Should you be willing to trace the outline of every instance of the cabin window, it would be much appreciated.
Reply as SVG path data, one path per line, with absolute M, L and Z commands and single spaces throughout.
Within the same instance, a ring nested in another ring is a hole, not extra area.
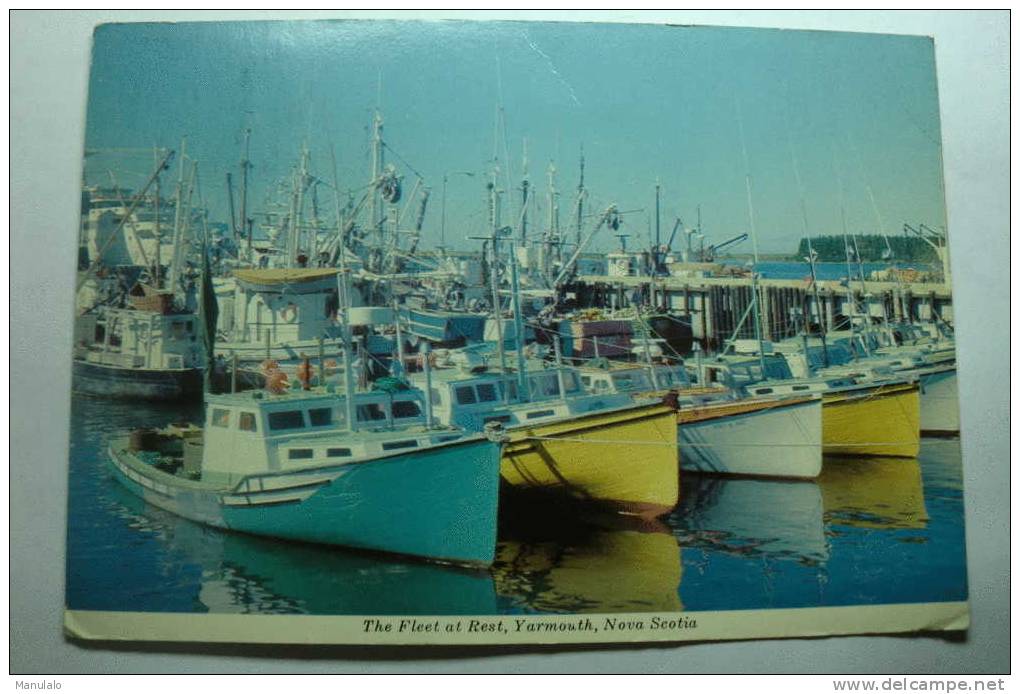
M 755 390 L 755 393 L 761 395 L 770 394 L 774 391 L 773 390 L 772 388 L 760 388 Z
M 558 381 L 555 374 L 550 373 L 534 377 L 530 379 L 532 392 L 534 395 L 547 396 L 557 396 L 560 394 Z
M 403 441 L 389 442 L 383 443 L 382 448 L 385 451 L 389 451 L 410 448 L 415 448 L 419 446 L 417 440 L 405 440 Z
M 357 411 L 358 421 L 367 422 L 385 420 L 386 416 L 385 408 L 379 403 L 358 404 Z
M 327 457 L 335 458 L 336 457 L 351 457 L 351 448 L 327 448 Z
M 584 386 L 589 387 L 592 385 L 592 380 L 590 376 L 585 375 L 581 377 L 581 380 L 584 385 Z
M 503 399 L 504 392 L 508 392 L 508 399 L 513 400 L 517 400 L 517 385 L 516 381 L 508 381 L 504 382 L 502 381 L 498 383 L 500 399 Z
M 313 450 L 309 448 L 303 449 L 288 449 L 288 459 L 293 460 L 300 460 L 311 459 L 313 456 Z
M 544 417 L 552 416 L 555 412 L 552 410 L 539 410 L 526 413 L 526 419 L 534 419 Z
M 416 401 L 394 401 L 392 407 L 393 417 L 397 419 L 404 418 L 417 417 L 421 415 L 421 409 Z
M 332 408 L 316 408 L 308 410 L 310 424 L 314 427 L 319 426 L 330 426 L 333 422 L 333 412 Z
M 255 432 L 257 429 L 256 417 L 254 413 L 248 412 L 240 412 L 239 415 L 238 429 L 245 431 Z
M 282 412 L 275 412 L 269 413 L 268 418 L 269 429 L 274 431 L 278 430 L 297 429 L 304 427 L 304 419 L 301 411 L 284 411 Z
M 477 402 L 477 399 L 473 387 L 469 386 L 458 386 L 456 389 L 457 400 L 459 404 L 473 404 Z
M 504 424 L 511 422 L 512 416 L 508 414 L 502 415 L 497 415 L 485 417 L 483 420 L 483 424 L 487 424 L 491 422 L 496 422 Z
M 497 400 L 497 395 L 495 386 L 490 383 L 482 383 L 477 385 L 477 393 L 479 401 L 484 402 L 491 402 Z
M 229 427 L 230 411 L 226 409 L 214 408 L 212 412 L 212 425 L 218 427 Z
M 792 388 L 793 391 L 804 391 L 809 389 L 809 385 L 794 385 Z
M 612 377 L 614 382 L 618 389 L 618 390 L 625 391 L 631 390 L 635 386 L 633 376 L 629 374 L 617 374 Z

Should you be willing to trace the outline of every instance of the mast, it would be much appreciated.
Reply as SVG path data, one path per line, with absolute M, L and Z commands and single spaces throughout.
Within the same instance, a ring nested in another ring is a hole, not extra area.
M 501 301 L 499 295 L 499 274 L 498 270 L 499 258 L 498 244 L 499 240 L 499 195 L 496 184 L 498 179 L 498 168 L 493 168 L 492 181 L 488 184 L 491 231 L 491 247 L 490 280 L 493 305 L 493 311 L 496 327 L 501 372 L 505 374 L 507 370 L 507 365 L 503 332 Z
M 811 274 L 812 284 L 812 290 L 815 307 L 819 317 L 819 329 L 823 353 L 823 363 L 827 368 L 830 364 L 827 347 L 827 331 L 818 289 L 817 276 L 815 264 L 817 256 L 811 243 L 810 236 L 808 236 L 808 260 Z
M 653 261 L 653 275 L 658 275 L 660 266 L 659 256 L 661 244 L 660 221 L 660 184 L 657 178 L 655 189 L 655 244 L 652 255 Z
M 173 248 L 170 266 L 168 270 L 169 278 L 169 288 L 172 293 L 176 292 L 178 268 L 178 251 L 182 229 L 183 190 L 184 186 L 184 164 L 186 156 L 186 137 L 181 142 L 181 153 L 178 163 L 178 177 L 175 194 L 175 211 L 173 237 Z
M 237 217 L 235 213 L 233 185 L 231 172 L 226 172 L 226 181 L 228 197 L 228 204 L 230 217 L 230 221 L 235 247 L 239 248 L 239 242 L 240 238 Z
M 847 274 L 847 306 L 852 315 L 847 315 L 851 337 L 851 344 L 854 343 L 856 329 L 852 313 L 856 311 L 856 303 L 854 298 L 852 285 L 853 275 L 851 264 L 851 252 L 846 215 L 844 191 L 835 150 L 833 149 L 833 163 L 837 181 L 842 232 L 844 243 L 845 259 Z M 865 351 L 869 351 L 865 340 Z
M 578 248 L 581 244 L 583 221 L 583 204 L 585 195 L 584 178 L 584 174 L 585 162 L 582 143 L 581 148 L 579 166 L 580 164 L 579 181 L 577 191 L 576 207 L 575 211 L 576 215 L 575 224 L 575 241 Z
M 822 348 L 824 366 L 828 367 L 830 364 L 827 346 L 827 330 L 818 288 L 816 268 L 815 264 L 817 255 L 813 249 L 807 215 L 804 189 L 798 162 L 793 146 L 788 127 L 786 133 L 793 167 L 798 190 L 803 228 L 808 247 L 808 255 L 807 259 L 810 267 L 812 292 L 814 301 L 814 305 L 819 317 L 819 331 Z M 805 315 L 805 334 L 807 328 Z
M 161 276 L 161 224 L 160 217 L 161 213 L 160 208 L 160 180 L 159 173 L 162 169 L 161 165 L 157 170 L 154 182 L 155 187 L 154 218 L 155 255 L 154 264 L 154 281 L 156 290 L 160 288 Z
M 745 169 L 745 185 L 747 200 L 750 234 L 752 242 L 753 260 L 751 277 L 752 299 L 752 306 L 754 317 L 754 327 L 755 339 L 758 343 L 758 351 L 759 361 L 762 371 L 762 377 L 766 378 L 766 370 L 764 356 L 764 345 L 762 337 L 760 308 L 758 295 L 757 268 L 759 258 L 752 191 L 752 182 L 739 99 L 737 105 L 738 123 Z
M 562 248 L 559 242 L 559 235 L 558 220 L 559 214 L 557 202 L 557 194 L 555 183 L 556 167 L 551 160 L 547 170 L 548 186 L 547 198 L 548 204 L 547 253 L 550 258 L 554 256 L 557 263 L 562 261 Z M 552 274 L 546 261 L 547 279 L 551 278 Z
M 301 252 L 302 233 L 304 194 L 307 178 L 307 167 L 309 152 L 306 144 L 302 144 L 302 149 L 298 179 L 295 219 L 294 220 L 295 256 Z M 311 250 L 307 251 L 310 255 Z
M 248 173 L 251 166 L 249 159 L 250 142 L 251 128 L 246 128 L 244 132 L 245 137 L 243 158 L 240 163 L 241 169 L 240 214 L 240 231 L 246 233 L 247 239 L 247 253 L 248 261 L 251 262 L 253 249 L 252 244 L 252 230 L 248 219 L 247 204 Z
M 522 247 L 526 247 L 527 239 L 527 225 L 528 223 L 527 212 L 529 200 L 529 185 L 528 168 L 527 145 L 527 139 L 523 140 L 522 189 L 522 210 L 519 236 Z
M 515 344 L 517 367 L 518 393 L 521 400 L 530 400 L 527 385 L 527 378 L 524 351 L 525 344 L 524 335 L 524 325 L 521 310 L 519 278 L 516 248 L 511 241 L 511 257 L 510 261 L 511 277 L 512 306 L 514 318 Z M 522 209 L 522 219 L 524 214 Z
M 371 194 L 370 223 L 370 232 L 374 234 L 378 233 L 380 228 L 380 210 L 378 185 L 384 163 L 382 132 L 383 122 L 380 112 L 376 109 L 373 119 L 372 158 Z

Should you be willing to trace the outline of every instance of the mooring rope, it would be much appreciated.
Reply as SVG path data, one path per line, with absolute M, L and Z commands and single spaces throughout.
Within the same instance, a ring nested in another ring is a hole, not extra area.
M 747 448 L 766 447 L 770 448 L 783 447 L 797 448 L 810 447 L 825 447 L 825 443 L 815 444 L 805 443 L 694 443 L 663 441 L 615 440 L 594 439 L 577 437 L 536 436 L 527 436 L 519 440 L 553 441 L 610 445 L 678 446 L 712 448 L 722 448 L 726 447 L 741 448 Z M 940 441 L 927 441 L 923 440 L 875 442 L 847 443 L 835 443 L 831 445 L 843 448 L 859 448 L 922 444 L 929 445 L 941 443 Z

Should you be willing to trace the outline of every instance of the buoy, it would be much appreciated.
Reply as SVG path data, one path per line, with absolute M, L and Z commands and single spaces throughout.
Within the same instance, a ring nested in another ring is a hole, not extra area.
M 281 312 L 281 317 L 284 321 L 288 323 L 292 323 L 296 320 L 297 314 L 297 306 L 293 303 L 289 303 Z
M 282 371 L 278 370 L 274 370 L 266 373 L 266 389 L 273 393 L 278 394 L 285 392 L 289 386 L 289 377 Z

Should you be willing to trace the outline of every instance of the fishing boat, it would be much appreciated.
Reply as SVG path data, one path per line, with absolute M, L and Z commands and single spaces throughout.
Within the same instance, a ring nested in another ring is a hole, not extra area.
M 205 359 L 200 325 L 196 314 L 175 310 L 167 303 L 161 302 L 154 308 L 143 309 L 126 307 L 100 306 L 76 319 L 76 342 L 73 354 L 73 389 L 77 392 L 106 397 L 146 400 L 179 400 L 201 396 Z
M 822 398 L 822 428 L 823 454 L 844 456 L 886 456 L 915 458 L 920 450 L 920 385 L 915 377 L 894 375 L 886 378 L 871 377 L 866 375 L 794 378 L 784 358 L 776 355 L 752 357 L 736 354 L 729 354 L 701 363 L 698 383 L 722 382 L 753 397 L 820 394 Z
M 441 423 L 478 431 L 493 421 L 502 425 L 508 437 L 500 467 L 503 482 L 516 490 L 553 494 L 609 507 L 629 515 L 656 516 L 669 512 L 678 502 L 679 479 L 674 410 L 657 400 L 634 401 L 628 396 L 585 394 L 576 371 L 564 366 L 520 372 L 490 370 L 482 361 L 465 356 L 473 352 L 459 352 L 448 360 L 437 358 L 436 368 L 427 376 L 412 373 L 411 380 L 431 391 L 435 415 Z
M 335 392 L 298 390 L 277 394 L 254 391 L 207 396 L 205 425 L 136 431 L 110 441 L 109 454 L 116 479 L 151 504 L 198 523 L 256 535 L 412 556 L 434 561 L 475 566 L 491 565 L 495 548 L 501 437 L 491 428 L 484 434 L 466 434 L 459 429 L 426 427 L 422 394 L 418 390 L 357 392 L 352 399 Z
M 474 314 L 458 311 L 451 311 L 408 306 L 402 306 L 399 312 L 399 317 L 408 333 L 434 343 L 460 346 L 469 343 L 475 343 L 483 340 L 487 314 Z
M 926 434 L 956 434 L 960 431 L 955 345 L 954 341 L 939 333 L 931 337 L 918 326 L 901 325 L 882 328 L 878 327 L 844 336 L 840 333 L 833 333 L 836 344 L 844 344 L 853 354 L 855 365 L 878 365 L 896 372 L 912 372 L 919 378 L 921 389 L 921 431 Z
M 761 477 L 816 478 L 822 469 L 822 400 L 818 395 L 775 397 L 738 397 L 730 390 L 717 387 L 694 387 L 682 366 L 659 364 L 646 367 L 630 364 L 607 365 L 603 368 L 585 367 L 580 368 L 582 382 L 591 393 L 629 393 L 641 396 L 669 397 L 676 403 L 681 469 L 690 472 Z
M 160 221 L 163 215 L 157 179 L 175 153 L 167 151 L 143 188 L 129 203 L 123 197 L 128 191 L 119 188 L 109 189 L 89 188 L 83 197 L 88 200 L 81 230 L 81 241 L 88 250 L 89 264 L 79 275 L 76 292 L 75 344 L 73 354 L 73 388 L 78 392 L 106 397 L 148 400 L 177 400 L 197 397 L 202 391 L 207 364 L 206 330 L 195 310 L 200 291 L 187 259 L 193 240 L 189 235 L 189 225 L 204 218 L 204 213 L 190 206 L 190 193 L 183 194 L 183 165 L 180 174 L 176 199 L 172 239 L 168 252 L 164 252 Z M 154 184 L 157 190 L 151 197 L 148 192 Z M 192 165 L 192 186 L 197 171 Z M 163 258 L 169 261 L 166 271 L 163 267 Z

